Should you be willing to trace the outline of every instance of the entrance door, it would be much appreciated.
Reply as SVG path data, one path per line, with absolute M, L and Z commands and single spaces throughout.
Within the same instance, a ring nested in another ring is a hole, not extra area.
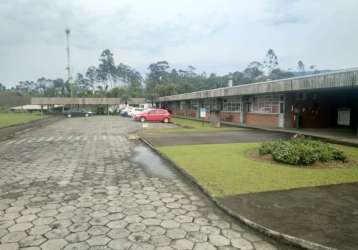
M 284 127 L 284 123 L 285 115 L 284 117 L 285 112 L 284 108 L 285 104 L 284 100 L 284 96 L 280 96 L 279 107 L 279 112 L 278 123 L 278 127 L 282 128 Z

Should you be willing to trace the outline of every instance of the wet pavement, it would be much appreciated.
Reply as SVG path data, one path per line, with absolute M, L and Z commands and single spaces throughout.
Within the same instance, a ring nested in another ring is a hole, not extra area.
M 199 132 L 192 133 L 188 132 L 184 133 L 156 133 L 144 133 L 143 136 L 146 139 L 153 145 L 157 147 L 165 146 L 184 145 L 209 144 L 239 143 L 242 142 L 258 142 L 275 140 L 282 139 L 288 139 L 293 135 L 286 133 L 265 131 L 254 129 L 246 129 L 244 130 L 230 131 L 218 132 L 214 132 L 206 133 L 208 132 L 197 133 Z
M 0 141 L 0 250 L 23 249 L 31 250 L 44 249 L 163 249 L 294 249 L 263 237 L 225 215 L 194 187 L 189 184 L 148 151 L 136 142 L 128 140 L 128 135 L 141 126 L 123 117 L 98 117 L 65 119 L 51 125 L 16 136 L 10 140 Z

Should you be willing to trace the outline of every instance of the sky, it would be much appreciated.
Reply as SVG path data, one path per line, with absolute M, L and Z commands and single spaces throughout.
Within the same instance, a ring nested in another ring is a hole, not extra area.
M 98 59 L 102 50 L 109 49 L 114 53 L 116 63 L 123 62 L 144 74 L 149 64 L 157 61 L 166 60 L 175 68 L 185 68 L 191 64 L 200 72 L 204 71 L 222 74 L 238 70 L 242 71 L 252 60 L 263 61 L 268 48 L 272 48 L 278 56 L 280 68 L 296 70 L 298 60 L 302 60 L 307 68 L 313 64 L 319 69 L 338 69 L 358 66 L 358 0 L 172 0 L 4 0 L 0 0 L 0 82 L 8 86 L 13 86 L 23 80 L 35 80 L 41 77 L 54 78 L 65 77 L 66 56 L 65 29 L 71 28 L 71 65 L 73 73 L 84 72 L 90 65 L 98 65 Z

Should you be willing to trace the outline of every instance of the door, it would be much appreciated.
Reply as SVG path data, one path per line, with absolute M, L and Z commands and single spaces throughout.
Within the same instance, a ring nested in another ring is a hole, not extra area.
M 284 126 L 285 113 L 285 109 L 284 106 L 285 108 L 284 96 L 280 96 L 279 107 L 278 125 L 278 127 L 283 128 Z

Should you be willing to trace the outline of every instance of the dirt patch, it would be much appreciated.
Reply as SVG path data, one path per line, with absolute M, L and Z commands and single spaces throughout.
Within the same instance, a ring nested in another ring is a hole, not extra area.
M 306 165 L 291 165 L 275 161 L 270 154 L 262 155 L 259 154 L 258 149 L 251 149 L 246 152 L 246 155 L 249 159 L 261 162 L 263 162 L 271 164 L 277 164 L 282 166 L 298 168 L 322 169 L 325 168 L 346 168 L 351 167 L 358 164 L 358 160 L 348 159 L 344 162 L 340 161 L 333 161 L 323 162 L 317 161 L 313 164 L 308 166 Z

